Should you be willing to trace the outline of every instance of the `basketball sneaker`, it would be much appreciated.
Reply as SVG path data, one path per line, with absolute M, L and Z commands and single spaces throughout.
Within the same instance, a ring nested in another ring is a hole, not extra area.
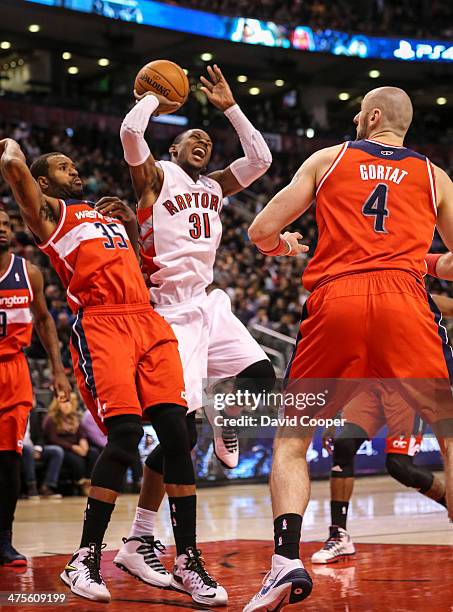
M 188 546 L 186 553 L 176 556 L 173 573 L 171 587 L 176 590 L 190 595 L 195 602 L 201 604 L 205 604 L 209 606 L 222 606 L 227 604 L 228 596 L 226 590 L 211 577 L 204 567 L 205 563 L 201 555 L 201 551 Z
M 303 600 L 309 596 L 312 590 L 313 583 L 308 573 L 299 559 L 291 560 L 280 555 L 274 554 L 272 558 L 271 570 L 265 576 L 261 590 L 257 593 L 243 609 L 243 612 L 253 612 L 257 611 L 268 612 L 276 612 L 284 606 L 294 604 Z
M 144 535 L 121 539 L 123 544 L 113 561 L 116 566 L 138 579 L 149 585 L 164 588 L 169 588 L 172 580 L 172 574 L 166 570 L 160 561 L 155 551 L 161 552 L 165 552 L 165 546 L 158 540 L 154 540 L 153 535 Z
M 27 565 L 27 561 L 26 557 L 18 552 L 12 545 L 12 530 L 0 530 L 0 566 L 17 567 L 22 567 Z
M 329 536 L 321 549 L 313 554 L 311 559 L 312 563 L 319 564 L 325 564 L 337 562 L 344 557 L 355 554 L 355 549 L 352 540 L 347 531 L 340 527 L 333 525 L 329 527 Z
M 228 418 L 223 411 L 216 410 L 210 401 L 204 408 L 206 416 L 213 430 L 213 437 L 214 453 L 221 464 L 227 469 L 231 469 L 237 467 L 239 459 L 239 442 L 236 429 L 232 427 L 215 425 L 215 417 L 221 416 L 225 418 Z
M 77 550 L 60 575 L 62 580 L 71 590 L 75 594 L 94 601 L 110 602 L 111 597 L 109 592 L 102 577 L 100 566 L 101 564 L 101 549 L 105 547 L 105 544 L 101 546 L 92 543 L 88 547 L 84 547 Z

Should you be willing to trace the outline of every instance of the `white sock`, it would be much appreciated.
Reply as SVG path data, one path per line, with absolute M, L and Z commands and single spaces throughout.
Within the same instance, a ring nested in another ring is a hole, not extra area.
M 155 521 L 157 516 L 157 512 L 137 507 L 135 517 L 128 537 L 133 537 L 147 535 L 154 535 L 154 531 Z

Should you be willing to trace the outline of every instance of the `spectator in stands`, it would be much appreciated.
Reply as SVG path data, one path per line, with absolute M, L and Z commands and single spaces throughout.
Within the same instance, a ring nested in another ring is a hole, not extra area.
M 63 449 L 64 453 L 63 467 L 68 469 L 71 474 L 72 481 L 78 485 L 82 494 L 87 496 L 91 481 L 91 473 L 99 453 L 99 449 L 90 447 L 84 430 L 81 424 L 81 416 L 78 410 L 78 396 L 72 392 L 70 402 L 61 401 L 56 398 L 52 401 L 43 424 L 44 436 L 47 443 L 59 446 Z
M 38 416 L 35 410 L 31 411 L 24 440 L 22 459 L 26 486 L 27 498 L 38 498 L 39 495 L 46 498 L 61 499 L 62 495 L 56 492 L 58 486 L 58 482 L 64 456 L 64 451 L 60 446 L 54 445 L 46 445 L 44 442 L 43 432 L 40 426 Z M 36 461 L 42 464 L 45 470 L 42 482 L 38 493 L 36 470 Z

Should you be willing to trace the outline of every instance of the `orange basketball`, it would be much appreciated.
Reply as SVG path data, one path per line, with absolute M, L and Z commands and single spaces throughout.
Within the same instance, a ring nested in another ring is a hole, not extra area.
M 139 95 L 150 91 L 161 95 L 172 101 L 184 104 L 187 99 L 189 92 L 189 82 L 187 77 L 182 68 L 174 62 L 167 60 L 155 60 L 142 67 L 135 78 L 135 90 Z

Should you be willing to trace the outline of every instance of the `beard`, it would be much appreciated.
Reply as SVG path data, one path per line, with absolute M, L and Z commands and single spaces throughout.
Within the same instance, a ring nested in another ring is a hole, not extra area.
M 66 185 L 59 184 L 53 181 L 49 181 L 49 187 L 46 192 L 46 195 L 57 198 L 64 199 L 83 199 L 83 185 L 77 186 L 71 183 Z
M 2 253 L 7 252 L 10 248 L 11 245 L 9 241 L 5 242 L 0 242 L 0 253 Z

